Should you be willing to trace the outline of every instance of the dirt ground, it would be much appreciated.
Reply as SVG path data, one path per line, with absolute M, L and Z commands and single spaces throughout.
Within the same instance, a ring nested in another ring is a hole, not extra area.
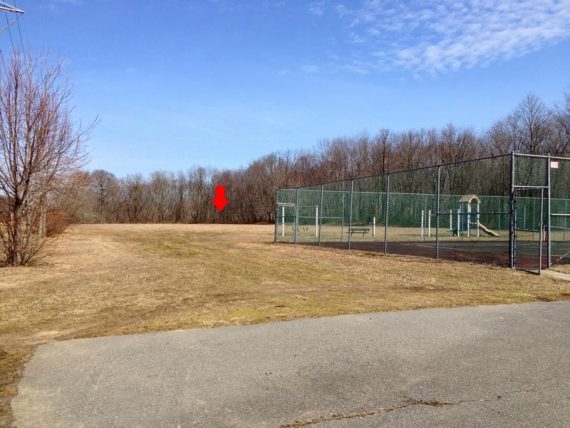
M 531 275 L 506 269 L 462 263 L 281 244 L 273 244 L 273 226 L 205 225 L 83 225 L 71 227 L 35 265 L 22 268 L 0 268 L 0 426 L 10 423 L 9 400 L 14 394 L 21 371 L 35 345 L 52 340 L 251 323 L 364 312 L 570 299 L 570 283 L 552 277 Z

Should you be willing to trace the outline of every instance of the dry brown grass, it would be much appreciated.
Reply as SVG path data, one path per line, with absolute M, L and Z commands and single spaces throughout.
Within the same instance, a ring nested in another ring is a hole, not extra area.
M 272 226 L 194 225 L 84 225 L 71 228 L 36 266 L 20 268 L 4 268 L 0 270 L 0 364 L 0 424 L 8 420 L 7 399 L 13 395 L 20 372 L 34 345 L 48 341 L 84 337 L 248 323 L 363 312 L 568 299 L 570 295 L 569 283 L 494 267 L 396 256 L 388 256 L 272 243 L 273 231 Z
M 556 271 L 568 274 L 570 274 L 570 264 L 563 264 L 561 265 L 557 265 L 553 266 L 553 270 Z

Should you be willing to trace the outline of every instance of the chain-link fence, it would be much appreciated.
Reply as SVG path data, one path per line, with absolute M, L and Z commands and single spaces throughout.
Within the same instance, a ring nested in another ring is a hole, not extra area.
M 276 195 L 275 240 L 279 242 L 301 243 L 342 248 L 488 263 L 509 266 L 537 272 L 556 263 L 570 263 L 570 159 L 518 154 L 505 155 L 395 172 L 383 175 L 351 179 L 291 189 L 278 189 Z

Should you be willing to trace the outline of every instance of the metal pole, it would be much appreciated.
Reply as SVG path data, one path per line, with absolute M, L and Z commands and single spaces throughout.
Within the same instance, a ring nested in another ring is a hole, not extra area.
M 552 257 L 551 234 L 551 165 L 551 156 L 552 155 L 548 154 L 547 163 L 548 161 L 547 170 L 547 189 L 548 187 L 547 194 L 547 226 L 546 224 L 547 230 L 547 266 L 549 269 L 552 265 Z
M 457 211 L 457 236 L 459 237 L 461 233 L 461 208 L 458 208 Z
M 385 232 L 384 241 L 384 253 L 387 254 L 388 248 L 388 227 L 389 205 L 389 197 L 390 179 L 390 175 L 386 175 L 386 181 L 385 204 L 385 219 L 384 234 Z
M 318 239 L 318 244 L 320 247 L 321 243 L 322 223 L 324 208 L 323 210 L 324 198 L 324 187 L 325 186 L 321 185 L 321 191 L 320 210 L 319 228 Z
M 476 208 L 476 212 L 477 230 L 477 238 L 480 238 L 480 205 L 481 204 L 477 203 Z
M 8 4 L 4 2 L 0 2 L 0 11 L 2 12 L 6 12 L 20 14 L 24 14 L 24 11 L 18 8 Z
M 352 225 L 352 220 L 353 200 L 354 180 L 351 180 L 350 202 L 349 221 L 349 228 L 348 233 L 349 231 L 348 240 L 348 248 L 350 251 L 351 247 Z
M 285 220 L 285 206 L 282 206 L 281 212 L 282 226 L 282 237 L 285 237 L 285 227 L 286 229 Z
M 278 231 L 279 211 L 279 207 L 276 202 L 275 211 L 274 209 L 275 218 L 275 222 L 274 239 L 274 243 L 278 242 L 277 241 Z
M 542 255 L 543 251 L 542 238 L 543 225 L 544 205 L 544 189 L 541 189 L 541 195 L 540 214 L 539 231 L 540 229 L 539 238 L 539 253 L 538 272 L 540 275 L 542 268 Z
M 441 166 L 438 166 L 437 176 L 436 209 L 436 259 L 439 259 L 440 248 L 439 243 L 439 238 L 440 216 L 440 195 L 441 173 Z
M 316 205 L 315 210 L 315 238 L 317 238 L 318 240 L 319 234 L 319 205 Z
M 515 152 L 511 151 L 510 180 L 509 203 L 510 206 L 509 213 L 509 263 L 511 268 L 514 269 L 515 267 L 515 259 L 516 255 L 515 244 L 515 230 L 516 217 L 515 202 L 514 198 L 515 196 L 514 192 L 515 180 Z
M 342 193 L 342 208 L 341 227 L 341 233 L 340 240 L 342 243 L 343 239 L 344 226 L 345 210 L 345 193 L 344 189 L 343 190 Z M 344 188 L 344 184 L 343 182 L 343 189 Z
M 421 231 L 420 237 L 423 238 L 424 238 L 424 226 L 425 212 L 423 209 L 421 212 L 421 219 L 420 223 Z
M 294 232 L 294 244 L 297 244 L 298 235 L 299 215 L 299 189 L 297 186 L 296 191 L 296 196 L 295 211 Z
M 469 203 L 467 203 L 467 220 L 466 224 L 467 230 L 467 237 L 470 237 L 470 229 L 471 211 L 471 204 Z

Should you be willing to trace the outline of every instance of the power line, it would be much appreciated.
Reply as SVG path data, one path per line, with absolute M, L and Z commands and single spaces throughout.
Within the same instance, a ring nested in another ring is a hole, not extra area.
M 18 31 L 18 33 L 20 41 L 20 45 L 22 50 L 24 49 L 23 39 L 19 20 L 21 13 L 17 13 L 16 15 L 16 19 Z M 16 0 L 14 0 L 14 5 L 16 9 L 17 7 L 17 5 Z M 18 10 L 20 10 L 19 8 Z
M 14 20 L 11 22 L 9 22 L 8 16 L 8 12 L 4 11 L 5 15 L 7 26 L 8 31 L 11 45 L 12 47 L 12 51 L 14 51 L 14 44 L 11 29 L 10 30 L 11 25 L 16 21 Z

